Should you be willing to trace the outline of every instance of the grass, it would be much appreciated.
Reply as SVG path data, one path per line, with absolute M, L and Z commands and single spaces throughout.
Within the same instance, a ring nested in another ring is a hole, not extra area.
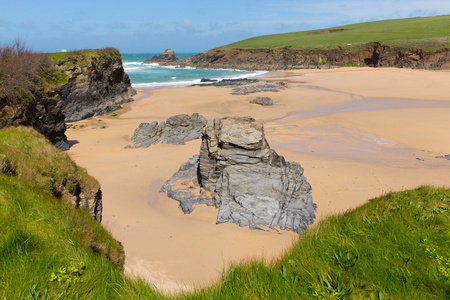
M 102 49 L 93 49 L 79 50 L 64 52 L 48 53 L 48 57 L 54 61 L 58 64 L 73 60 L 85 60 L 94 58 L 107 57 L 122 57 L 118 49 L 110 47 Z
M 319 49 L 326 50 L 335 49 L 339 47 L 346 48 L 349 52 L 354 51 L 359 51 L 359 47 L 367 43 L 376 42 L 391 46 L 405 48 L 420 47 L 425 51 L 433 51 L 444 48 L 450 47 L 450 15 L 432 17 L 423 17 L 380 21 L 354 24 L 313 31 L 305 31 L 261 36 L 248 39 L 217 48 L 219 49 L 247 48 L 252 49 L 269 48 L 273 49 L 288 48 L 302 49 L 306 51 Z M 325 30 L 332 31 L 339 29 L 344 29 L 340 31 L 324 33 Z M 350 42 L 352 46 L 346 46 Z
M 425 186 L 418 189 L 389 194 L 370 200 L 360 207 L 325 219 L 302 235 L 289 251 L 278 260 L 271 263 L 253 260 L 231 266 L 217 283 L 209 287 L 176 295 L 162 294 L 156 291 L 145 281 L 125 276 L 122 272 L 122 261 L 113 257 L 120 257 L 121 249 L 108 232 L 86 212 L 69 206 L 63 201 L 54 197 L 43 179 L 34 179 L 41 173 L 49 174 L 53 164 L 59 170 L 69 169 L 73 172 L 80 172 L 62 151 L 49 149 L 53 147 L 31 129 L 19 128 L 0 131 L 0 188 L 0 299 L 373 299 L 450 299 L 450 189 Z
M 234 266 L 223 277 L 220 283 L 196 294 L 187 296 L 188 299 L 381 299 L 448 299 L 450 294 L 450 190 L 430 187 L 422 187 L 415 190 L 389 194 L 382 197 L 370 200 L 367 204 L 343 214 L 327 218 L 300 238 L 295 246 L 277 262 L 269 265 L 256 261 Z
M 0 168 L 7 166 L 15 174 L 20 178 L 33 183 L 37 187 L 41 188 L 68 202 L 72 192 L 76 185 L 80 185 L 84 190 L 98 190 L 99 186 L 98 181 L 88 175 L 85 169 L 79 167 L 70 159 L 66 153 L 54 148 L 48 140 L 31 128 L 24 127 L 5 129 L 0 131 Z

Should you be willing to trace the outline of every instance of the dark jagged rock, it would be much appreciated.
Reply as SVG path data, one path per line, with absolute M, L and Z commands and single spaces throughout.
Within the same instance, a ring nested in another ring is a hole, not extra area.
M 256 79 L 249 79 L 246 78 L 242 79 L 224 79 L 220 81 L 216 82 L 212 84 L 213 86 L 224 87 L 224 86 L 233 87 L 245 85 L 258 82 L 258 80 Z
M 219 209 L 217 223 L 231 222 L 252 228 L 259 228 L 259 226 L 279 227 L 283 229 L 301 232 L 314 222 L 316 205 L 312 201 L 311 188 L 303 174 L 303 170 L 299 164 L 294 162 L 287 162 L 273 150 L 269 146 L 264 136 L 263 124 L 255 123 L 253 118 L 243 117 L 229 117 L 215 120 L 213 125 L 204 126 L 198 167 L 195 166 L 197 158 L 192 158 L 187 164 L 183 164 L 179 171 L 164 185 L 162 191 L 167 191 L 169 196 L 179 201 L 184 213 L 190 213 L 193 209 L 193 205 L 200 203 L 213 203 Z M 185 189 L 181 188 L 173 189 L 175 181 L 185 181 L 189 188 Z
M 157 63 L 160 65 L 171 65 L 179 63 L 178 57 L 177 59 L 173 50 L 169 48 L 170 49 L 166 49 L 162 54 L 158 56 L 154 56 L 153 58 L 145 60 L 143 63 L 146 64 Z
M 436 158 L 440 158 L 450 160 L 450 154 L 446 154 L 448 155 L 438 156 L 436 156 Z
M 58 93 L 65 106 L 64 113 L 66 116 L 65 121 L 68 122 L 82 120 L 97 115 L 107 114 L 121 108 L 121 104 L 131 101 L 134 94 L 129 77 L 124 70 L 120 54 L 114 55 L 108 55 L 103 53 L 99 50 L 97 56 L 88 58 L 82 53 L 67 60 L 58 65 L 58 68 L 64 69 L 69 78 L 68 83 L 56 88 Z
M 130 148 L 149 147 L 150 145 L 159 143 L 168 144 L 183 145 L 187 142 L 192 140 L 201 138 L 201 130 L 207 123 L 207 119 L 197 113 L 195 113 L 190 116 L 186 114 L 176 115 L 159 124 L 155 121 L 151 123 L 141 123 L 135 131 L 133 136 L 131 138 L 135 143 L 133 146 L 129 145 L 125 148 Z
M 215 79 L 203 78 L 202 78 L 200 82 L 202 83 L 211 82 L 216 82 L 219 81 Z
M 252 83 L 241 86 L 234 88 L 232 94 L 235 95 L 246 95 L 251 93 L 266 92 L 278 92 L 281 90 L 286 88 L 286 84 L 283 82 L 255 82 L 257 83 Z
M 261 106 L 272 106 L 273 104 L 273 100 L 269 97 L 257 97 L 253 99 L 248 103 L 263 105 Z

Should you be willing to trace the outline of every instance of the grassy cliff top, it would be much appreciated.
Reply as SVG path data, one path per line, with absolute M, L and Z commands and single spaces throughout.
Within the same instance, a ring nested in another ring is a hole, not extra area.
M 89 49 L 73 51 L 66 52 L 62 52 L 48 53 L 49 58 L 58 63 L 62 63 L 67 61 L 74 60 L 84 59 L 86 60 L 91 58 L 110 57 L 122 57 L 118 49 L 111 47 L 100 49 Z
M 432 17 L 422 17 L 371 22 L 354 24 L 318 30 L 269 35 L 256 37 L 244 40 L 220 47 L 218 49 L 246 48 L 253 49 L 268 48 L 272 49 L 285 48 L 293 48 L 312 49 L 316 48 L 325 50 L 340 47 L 346 47 L 350 43 L 355 46 L 372 42 L 378 42 L 389 45 L 408 48 L 417 47 L 421 47 L 426 51 L 430 51 L 446 47 L 450 47 L 450 15 Z

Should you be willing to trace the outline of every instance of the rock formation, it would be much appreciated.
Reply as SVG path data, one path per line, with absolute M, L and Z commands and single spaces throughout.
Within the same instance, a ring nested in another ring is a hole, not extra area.
M 159 125 L 157 121 L 150 123 L 141 123 L 130 139 L 136 143 L 133 146 L 129 145 L 125 148 L 130 148 L 149 147 L 150 145 L 159 143 L 168 144 L 183 145 L 187 142 L 192 140 L 201 138 L 201 130 L 207 123 L 207 119 L 197 113 L 195 113 L 190 116 L 186 114 L 175 115 L 175 116 L 168 118 L 166 122 L 161 122 Z
M 69 77 L 68 83 L 58 87 L 57 91 L 65 106 L 64 112 L 66 122 L 77 121 L 97 115 L 106 114 L 120 108 L 122 103 L 132 101 L 133 91 L 129 77 L 124 71 L 120 54 L 117 52 L 108 53 L 98 49 L 96 56 L 88 56 L 86 52 L 80 51 L 78 55 L 71 55 L 66 59 L 56 62 L 57 67 L 64 70 Z
M 168 48 L 170 49 L 166 49 L 162 54 L 158 56 L 154 56 L 153 58 L 145 60 L 143 63 L 146 64 L 157 63 L 160 65 L 171 65 L 178 64 L 179 62 L 178 58 L 175 57 L 175 53 L 172 49 Z
M 263 105 L 261 106 L 272 106 L 273 104 L 273 100 L 269 97 L 257 97 L 253 99 L 248 103 Z
M 179 171 L 163 186 L 162 191 L 167 191 L 169 196 L 179 201 L 181 207 L 185 213 L 192 212 L 194 204 L 200 203 L 213 204 L 219 209 L 217 223 L 231 222 L 257 229 L 261 226 L 278 227 L 300 233 L 314 222 L 316 205 L 312 201 L 311 188 L 303 174 L 303 170 L 299 164 L 294 162 L 287 162 L 273 150 L 269 146 L 265 138 L 262 124 L 255 123 L 252 118 L 244 117 L 229 117 L 215 120 L 213 125 L 205 126 L 202 131 L 202 142 L 197 168 L 195 164 L 197 160 L 196 156 L 181 167 Z M 179 187 L 177 181 L 187 188 Z

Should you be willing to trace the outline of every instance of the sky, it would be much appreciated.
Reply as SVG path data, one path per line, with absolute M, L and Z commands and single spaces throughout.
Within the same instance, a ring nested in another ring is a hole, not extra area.
M 270 34 L 320 29 L 355 23 L 391 19 L 450 14 L 450 0 L 342 0 L 338 1 L 326 0 L 230 0 L 226 1 L 208 0 L 140 0 L 136 1 L 100 0 L 78 0 L 74 1 L 54 0 L 0 0 L 0 45 L 9 45 L 18 40 L 24 41 L 27 47 L 36 52 L 58 52 L 63 49 L 72 50 L 116 47 L 123 53 L 159 53 L 170 47 L 177 53 L 185 52 L 196 53 L 251 37 Z

